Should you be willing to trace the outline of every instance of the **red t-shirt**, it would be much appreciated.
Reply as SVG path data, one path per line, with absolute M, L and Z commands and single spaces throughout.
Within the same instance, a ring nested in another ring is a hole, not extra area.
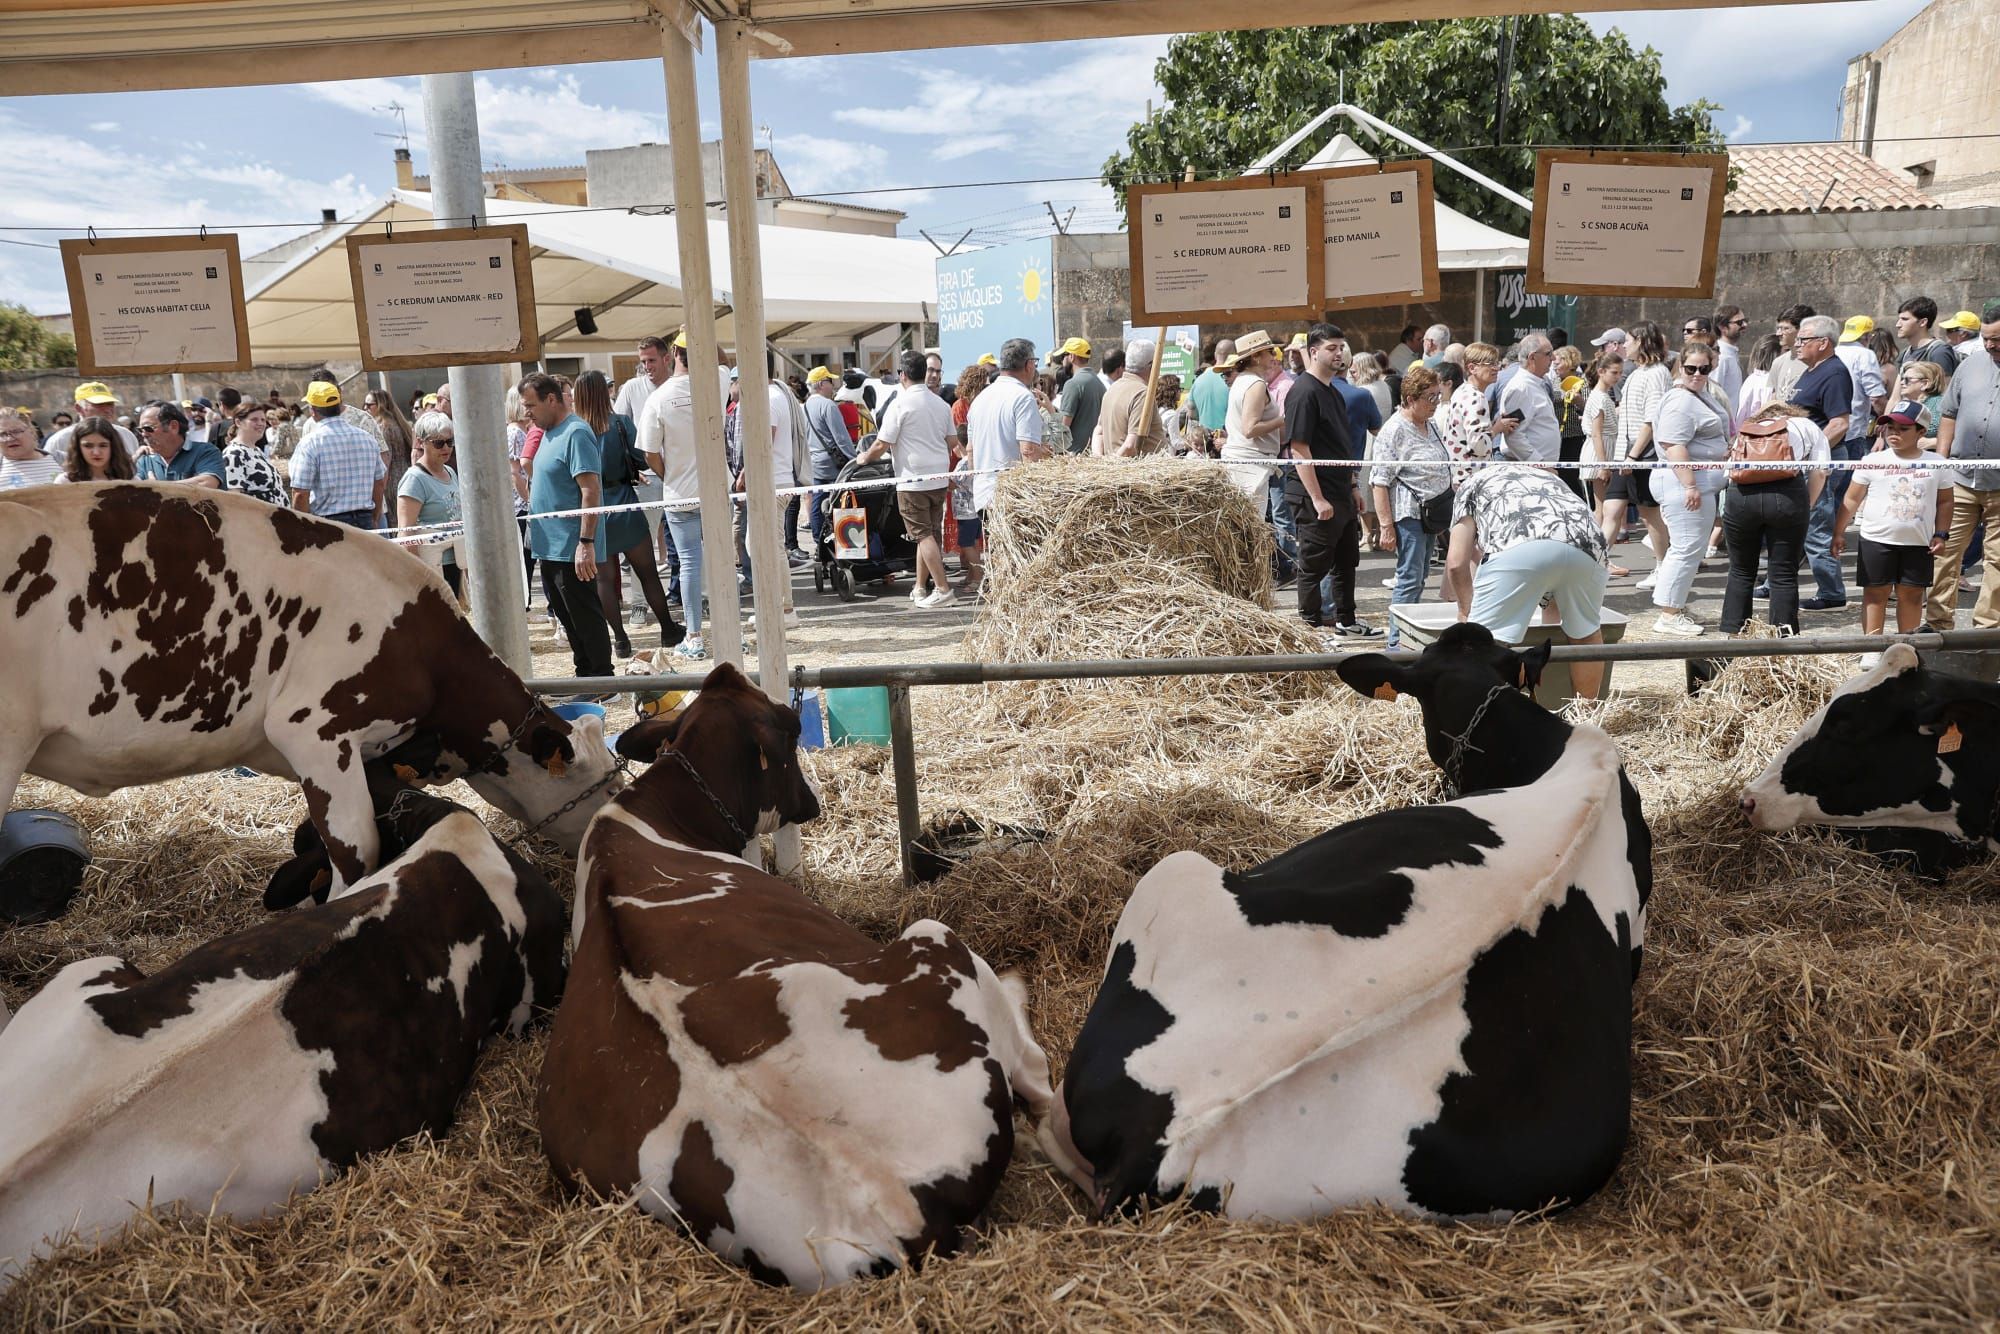
M 861 435 L 860 414 L 858 405 L 845 401 L 836 403 L 850 435 L 851 442 L 858 443 Z

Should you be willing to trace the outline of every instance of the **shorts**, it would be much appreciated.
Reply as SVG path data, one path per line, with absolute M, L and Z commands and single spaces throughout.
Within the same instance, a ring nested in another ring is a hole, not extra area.
M 1612 467 L 1608 472 L 1604 497 L 1605 501 L 1620 500 L 1645 508 L 1658 508 L 1650 490 L 1651 470 L 1630 472 Z
M 1885 587 L 1895 585 L 1929 588 L 1933 581 L 1935 559 L 1927 546 L 1884 544 L 1862 536 L 1858 544 L 1858 581 L 1863 588 Z
M 934 490 L 898 490 L 896 494 L 898 510 L 902 518 L 908 538 L 914 542 L 941 537 L 948 487 L 940 487 Z
M 982 524 L 979 518 L 974 517 L 956 519 L 957 545 L 961 548 L 978 547 L 982 537 Z
M 1606 567 L 1589 554 L 1563 541 L 1540 539 L 1519 544 L 1483 561 L 1474 576 L 1472 604 L 1468 619 L 1485 626 L 1499 641 L 1522 643 L 1535 612 L 1546 599 L 1555 601 L 1564 633 L 1572 639 L 1584 638 L 1600 629 L 1603 600 L 1608 579 Z

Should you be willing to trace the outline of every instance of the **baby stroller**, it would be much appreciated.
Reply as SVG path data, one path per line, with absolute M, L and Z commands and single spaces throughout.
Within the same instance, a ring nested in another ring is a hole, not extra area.
M 815 492 L 812 499 L 821 536 L 815 539 L 813 573 L 816 592 L 825 593 L 830 587 L 844 603 L 857 600 L 856 584 L 884 581 L 900 570 L 911 569 L 914 549 L 906 538 L 894 487 L 879 487 Z M 863 508 L 867 521 L 869 552 L 866 560 L 836 559 L 831 527 L 831 513 L 835 508 Z M 889 459 L 869 463 L 847 462 L 837 476 L 836 484 L 894 479 L 895 467 Z M 871 435 L 859 443 L 863 449 L 874 442 Z

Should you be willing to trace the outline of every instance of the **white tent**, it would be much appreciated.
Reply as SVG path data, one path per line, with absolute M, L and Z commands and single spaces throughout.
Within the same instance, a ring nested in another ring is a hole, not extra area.
M 639 337 L 670 331 L 684 322 L 675 222 L 670 213 L 636 213 L 488 199 L 489 222 L 526 224 L 532 246 L 537 323 L 547 351 L 567 355 L 593 351 L 629 351 Z M 767 329 L 772 342 L 805 346 L 845 343 L 900 324 L 928 321 L 935 314 L 935 250 L 925 241 L 763 225 L 760 229 Z M 358 357 L 354 302 L 344 240 L 360 228 L 428 227 L 431 219 L 429 195 L 399 190 L 358 216 L 244 260 L 251 345 L 257 357 L 270 362 Z M 717 334 L 725 345 L 735 343 L 726 221 L 708 220 Z M 575 312 L 590 309 L 598 330 L 589 336 L 577 333 Z
M 1525 238 L 1513 236 L 1473 219 L 1439 201 L 1434 201 L 1438 259 L 1440 271 L 1466 271 L 1526 267 L 1528 243 Z M 1377 159 L 1344 133 L 1339 133 L 1304 165 L 1305 170 L 1376 163 Z

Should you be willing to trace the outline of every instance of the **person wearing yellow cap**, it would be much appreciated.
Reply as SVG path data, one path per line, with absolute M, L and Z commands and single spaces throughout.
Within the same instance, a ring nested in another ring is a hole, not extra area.
M 301 439 L 291 460 L 289 482 L 294 507 L 346 525 L 371 530 L 380 526 L 385 497 L 387 471 L 378 439 L 345 417 L 340 389 L 329 380 L 309 383 L 304 399 L 314 420 Z
M 998 367 L 998 358 L 992 353 L 982 354 L 977 360 L 976 364 L 981 366 Z
M 1062 384 L 1056 407 L 1070 432 L 1069 453 L 1086 452 L 1099 421 L 1107 387 L 1103 379 L 1090 371 L 1091 344 L 1083 337 L 1070 337 L 1059 348 L 1060 360 L 1067 377 Z
M 73 395 L 78 419 L 96 417 L 111 423 L 131 456 L 137 457 L 140 446 L 137 436 L 127 428 L 116 423 L 118 400 L 108 384 L 92 381 L 79 384 Z M 43 451 L 61 467 L 66 464 L 70 444 L 74 434 L 74 423 L 52 433 L 42 442 Z
M 811 478 L 814 485 L 825 485 L 837 481 L 841 470 L 855 458 L 856 442 L 849 432 L 835 397 L 842 380 L 826 365 L 815 365 L 808 372 L 806 379 L 809 393 L 804 405 L 808 432 Z M 810 527 L 815 544 L 825 539 L 828 517 L 823 506 L 814 504 L 810 513 Z
M 1960 310 L 1941 323 L 1939 329 L 1945 339 L 1950 345 L 1956 361 L 1961 362 L 1978 348 L 1979 319 L 1975 313 L 1969 310 Z
M 1887 386 L 1881 360 L 1865 341 L 1875 330 L 1875 321 L 1865 314 L 1848 317 L 1842 328 L 1835 351 L 1850 373 L 1852 393 L 1848 439 L 1858 444 L 1865 442 L 1872 433 L 1872 421 L 1887 402 Z

